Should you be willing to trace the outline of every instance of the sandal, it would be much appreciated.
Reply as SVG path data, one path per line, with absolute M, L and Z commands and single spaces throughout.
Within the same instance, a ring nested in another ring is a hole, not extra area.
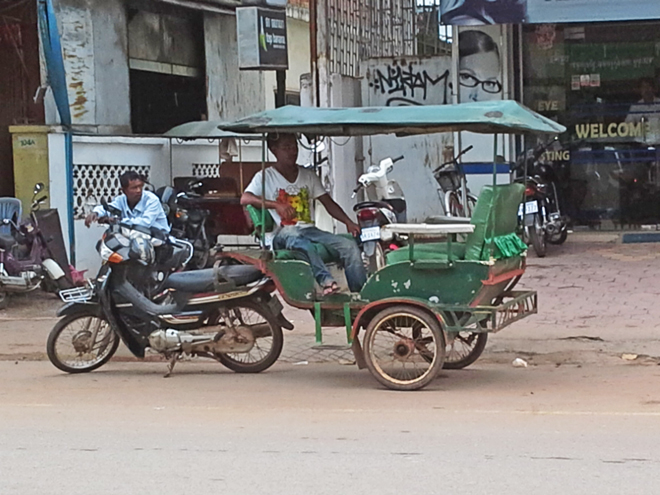
M 325 297 L 336 293 L 340 291 L 338 284 L 335 282 L 330 283 L 332 284 L 323 287 L 323 291 L 322 295 Z

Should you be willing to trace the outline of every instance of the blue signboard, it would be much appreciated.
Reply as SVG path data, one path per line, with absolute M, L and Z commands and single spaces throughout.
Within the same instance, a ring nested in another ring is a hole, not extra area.
M 441 0 L 441 23 L 451 25 L 519 24 L 524 23 L 562 23 L 660 19 L 660 0 Z
M 527 0 L 527 23 L 555 23 L 641 20 L 660 19 L 660 0 Z

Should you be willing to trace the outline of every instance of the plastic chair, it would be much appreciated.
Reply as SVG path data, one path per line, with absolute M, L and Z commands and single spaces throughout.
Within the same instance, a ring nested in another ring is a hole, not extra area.
M 19 198 L 8 197 L 2 197 L 0 200 L 0 222 L 5 219 L 15 220 L 16 222 L 20 221 L 22 213 L 22 204 Z M 11 226 L 0 223 L 0 234 L 11 235 Z

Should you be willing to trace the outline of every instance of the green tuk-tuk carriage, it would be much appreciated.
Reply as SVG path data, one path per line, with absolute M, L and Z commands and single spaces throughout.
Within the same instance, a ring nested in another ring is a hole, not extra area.
M 382 236 L 397 234 L 408 236 L 408 246 L 387 253 L 385 266 L 371 274 L 360 293 L 340 293 L 324 297 L 320 295 L 310 266 L 296 251 L 259 249 L 226 252 L 222 255 L 237 262 L 255 265 L 271 277 L 284 300 L 293 307 L 311 310 L 315 318 L 317 344 L 322 344 L 322 326 L 344 326 L 358 366 L 367 367 L 379 382 L 392 389 L 411 390 L 422 388 L 434 379 L 442 367 L 461 368 L 474 362 L 482 352 L 489 332 L 496 332 L 514 322 L 537 312 L 537 292 L 513 290 L 525 270 L 526 246 L 517 235 L 519 206 L 523 198 L 524 186 L 520 184 L 497 185 L 494 170 L 493 184 L 482 189 L 471 219 L 435 216 L 432 224 L 393 224 L 383 227 Z M 562 133 L 566 128 L 512 101 L 498 101 L 437 106 L 334 108 L 330 109 L 286 107 L 264 112 L 221 126 L 223 130 L 239 133 L 301 133 L 310 136 L 354 136 L 392 133 L 401 136 L 441 132 L 470 131 L 485 133 Z M 257 233 L 262 239 L 273 226 L 272 218 L 262 204 L 262 209 L 248 208 Z M 337 261 L 337 254 L 322 245 L 314 245 L 326 263 Z M 420 238 L 443 237 L 443 242 L 420 243 Z M 454 353 L 457 346 L 464 352 Z

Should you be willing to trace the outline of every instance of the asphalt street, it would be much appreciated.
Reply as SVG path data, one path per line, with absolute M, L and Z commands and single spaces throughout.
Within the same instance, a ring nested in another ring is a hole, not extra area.
M 518 369 L 499 364 L 476 365 L 473 369 L 444 373 L 427 389 L 412 394 L 381 389 L 367 372 L 336 364 L 278 365 L 261 375 L 236 375 L 214 364 L 180 363 L 174 376 L 164 379 L 164 363 L 111 363 L 93 374 L 65 376 L 46 362 L 5 362 L 0 362 L 0 494 L 168 494 L 221 492 L 235 494 L 322 494 L 351 493 L 590 494 L 653 493 L 660 478 L 660 394 L 657 387 L 658 365 L 622 364 L 615 366 L 538 366 Z

